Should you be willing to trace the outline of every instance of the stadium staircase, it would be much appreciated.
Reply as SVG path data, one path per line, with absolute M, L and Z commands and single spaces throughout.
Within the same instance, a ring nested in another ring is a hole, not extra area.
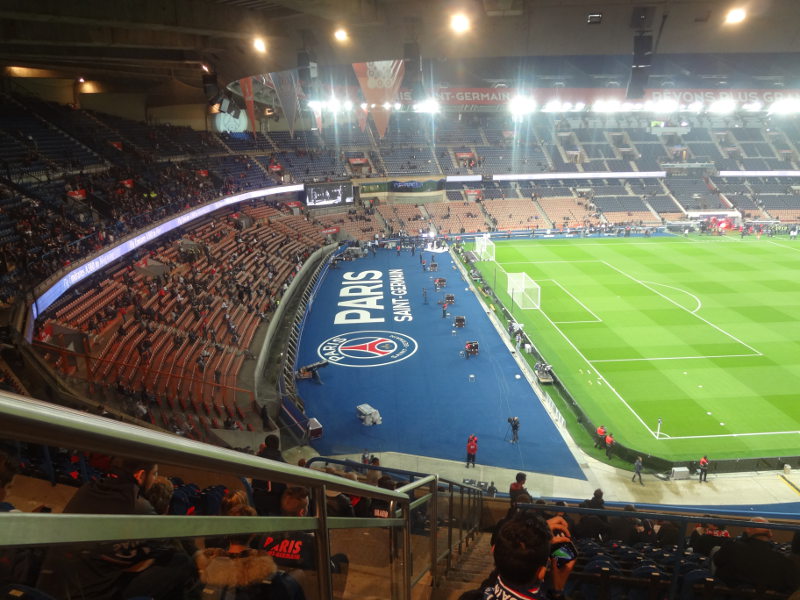
M 547 226 L 547 228 L 554 228 L 554 224 L 543 207 L 538 199 L 534 199 L 533 201 L 544 222 Z
M 488 532 L 480 532 L 458 556 L 458 561 L 439 583 L 432 591 L 430 600 L 456 600 L 466 591 L 476 589 L 489 574 L 493 568 L 490 540 L 492 535 Z

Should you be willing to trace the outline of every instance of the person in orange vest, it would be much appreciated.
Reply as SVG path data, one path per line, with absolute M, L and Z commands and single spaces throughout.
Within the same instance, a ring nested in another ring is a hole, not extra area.
M 607 458 L 611 458 L 611 452 L 612 448 L 615 443 L 615 441 L 612 433 L 608 433 L 608 434 L 605 438 L 605 442 L 606 454 Z
M 707 482 L 707 474 L 709 465 L 709 461 L 705 455 L 699 460 L 699 482 Z
M 467 462 L 466 467 L 468 468 L 471 463 L 474 469 L 475 467 L 475 461 L 478 448 L 478 438 L 474 434 L 469 436 L 466 447 L 467 455 Z
M 596 436 L 595 448 L 601 448 L 601 449 L 605 447 L 605 440 L 607 431 L 604 425 L 600 425 L 596 430 Z

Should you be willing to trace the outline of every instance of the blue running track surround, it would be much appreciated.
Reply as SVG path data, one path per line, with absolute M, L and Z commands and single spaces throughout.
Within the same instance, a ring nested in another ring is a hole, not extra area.
M 337 269 L 329 270 L 310 309 L 301 338 L 298 366 L 328 359 L 331 365 L 319 370 L 321 384 L 308 379 L 296 382 L 308 416 L 317 418 L 323 426 L 324 436 L 312 444 L 322 456 L 371 452 L 395 452 L 465 462 L 467 436 L 478 435 L 477 464 L 582 479 L 586 478 L 525 378 L 515 378 L 521 372 L 472 291 L 456 269 L 449 253 L 436 254 L 439 272 L 423 271 L 419 252 L 378 249 L 377 255 L 340 263 Z M 382 425 L 364 426 L 357 417 L 356 406 L 365 403 L 380 411 Z M 519 444 L 511 444 L 507 418 L 518 415 L 521 422 Z M 480 342 L 480 355 L 466 359 L 460 353 L 468 339 Z M 448 308 L 449 317 L 443 319 L 441 303 L 446 293 L 455 294 L 455 305 Z M 447 278 L 446 289 L 434 291 L 433 277 Z M 466 327 L 457 329 L 452 325 L 455 315 L 466 316 Z M 429 265 L 433 253 L 424 251 L 423 257 Z M 428 293 L 425 305 L 422 288 Z

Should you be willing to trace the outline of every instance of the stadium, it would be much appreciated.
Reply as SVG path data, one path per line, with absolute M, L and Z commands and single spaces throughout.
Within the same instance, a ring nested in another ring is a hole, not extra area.
M 796 598 L 800 590 L 800 336 L 797 232 L 800 226 L 800 77 L 797 47 L 800 4 L 793 0 L 607 0 L 309 1 L 225 0 L 28 3 L 1 1 L 0 152 L 0 598 L 51 600 L 410 598 Z M 503 561 L 535 543 L 545 558 L 524 554 L 522 576 Z

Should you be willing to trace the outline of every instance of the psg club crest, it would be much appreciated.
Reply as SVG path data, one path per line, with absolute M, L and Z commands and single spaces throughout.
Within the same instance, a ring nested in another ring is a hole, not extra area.
M 418 349 L 417 341 L 406 335 L 395 332 L 385 331 L 357 331 L 332 337 L 322 342 L 318 348 L 318 355 L 333 364 L 348 367 L 374 367 L 391 365 L 406 359 L 413 355 Z

